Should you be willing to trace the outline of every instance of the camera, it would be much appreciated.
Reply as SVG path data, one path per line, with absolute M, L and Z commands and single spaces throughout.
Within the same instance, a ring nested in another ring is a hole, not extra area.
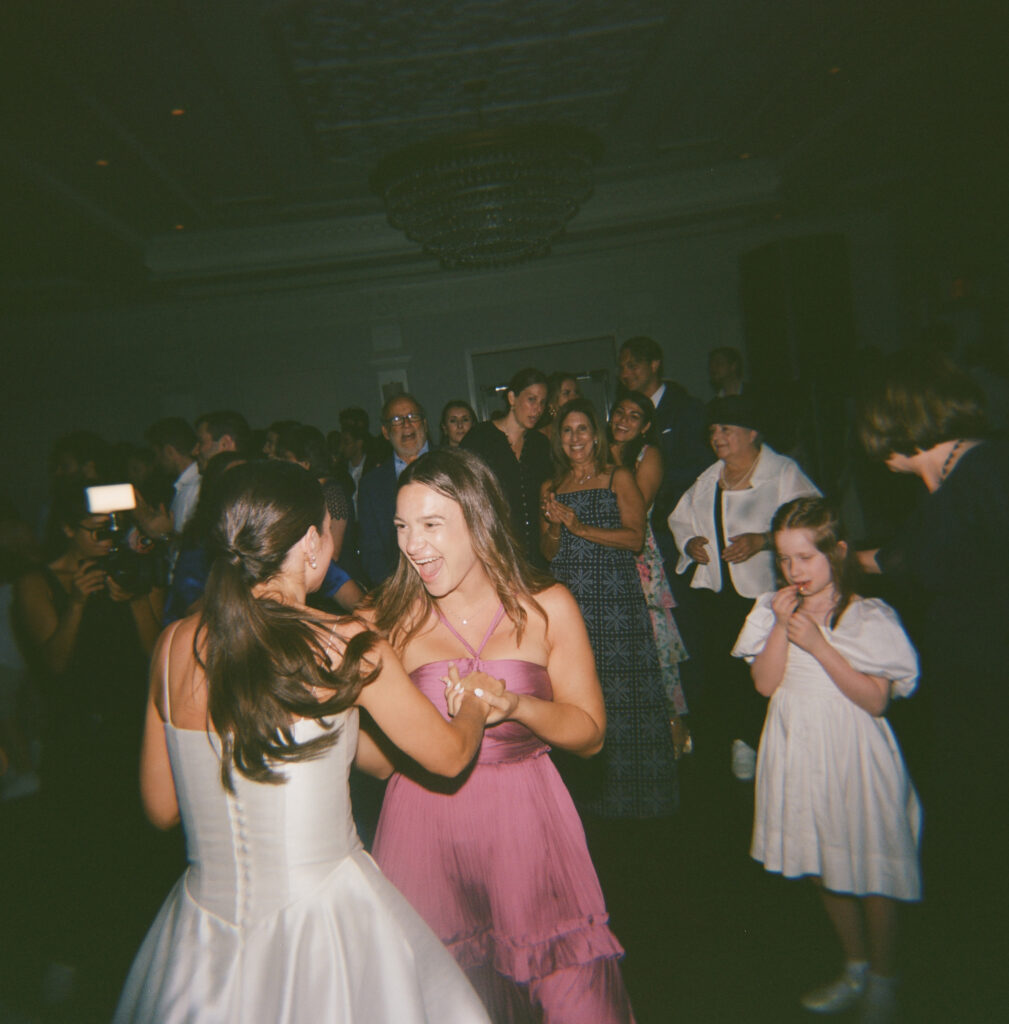
M 108 526 L 96 534 L 97 540 L 111 540 L 112 548 L 107 554 L 96 560 L 95 564 L 129 594 L 139 595 L 149 592 L 154 586 L 167 586 L 169 567 L 167 547 L 161 542 L 156 542 L 140 533 L 128 522 L 126 514 L 136 507 L 136 498 L 132 484 L 114 484 L 85 488 L 89 513 L 108 515 Z M 131 534 L 137 543 L 131 543 Z

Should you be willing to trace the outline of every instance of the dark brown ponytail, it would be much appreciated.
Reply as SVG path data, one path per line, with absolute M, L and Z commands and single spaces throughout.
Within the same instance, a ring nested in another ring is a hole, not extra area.
M 319 719 L 342 711 L 354 703 L 361 690 L 380 670 L 364 660 L 376 640 L 374 633 L 362 632 L 348 641 L 340 664 L 331 670 L 328 651 L 337 636 L 310 613 L 252 593 L 253 587 L 278 575 L 289 551 L 313 525 L 322 530 L 326 510 L 320 484 L 311 474 L 291 462 L 252 462 L 229 469 L 222 479 L 211 538 L 212 564 L 205 593 L 204 609 L 196 640 L 205 652 L 209 716 L 223 743 L 222 782 L 232 790 L 231 767 L 256 782 L 281 783 L 285 779 L 273 763 L 300 761 L 321 755 L 338 737 L 334 730 L 306 742 L 295 741 L 292 724 L 296 718 Z M 333 691 L 326 700 L 317 700 L 312 688 Z

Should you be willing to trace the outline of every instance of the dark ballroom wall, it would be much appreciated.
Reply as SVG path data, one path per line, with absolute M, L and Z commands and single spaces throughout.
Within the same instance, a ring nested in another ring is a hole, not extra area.
M 48 444 L 62 432 L 87 426 L 114 440 L 139 440 L 145 426 L 163 414 L 191 416 L 215 407 L 237 407 L 256 425 L 291 415 L 331 430 L 342 405 L 364 404 L 376 419 L 382 376 L 405 369 L 409 385 L 435 417 L 447 398 L 469 394 L 468 353 L 612 335 L 616 339 L 651 333 L 665 348 L 667 373 L 706 398 L 706 353 L 719 344 L 745 348 L 739 292 L 739 262 L 742 253 L 780 237 L 832 231 L 845 235 L 850 250 L 854 315 L 858 340 L 890 348 L 906 311 L 900 308 L 892 233 L 886 216 L 852 212 L 835 216 L 745 225 L 696 226 L 589 255 L 557 255 L 513 269 L 472 274 L 431 271 L 398 278 L 325 284 L 291 281 L 238 294 L 180 294 L 160 302 L 87 311 L 24 315 L 0 320 L 8 353 L 2 386 L 3 475 L 29 513 L 45 492 L 44 459 Z

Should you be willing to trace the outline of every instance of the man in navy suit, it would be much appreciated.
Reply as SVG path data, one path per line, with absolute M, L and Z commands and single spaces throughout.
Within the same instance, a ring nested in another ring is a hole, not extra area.
M 375 587 L 394 572 L 400 556 L 394 523 L 397 481 L 400 474 L 406 466 L 428 450 L 428 436 L 426 416 L 420 403 L 411 395 L 402 393 L 388 400 L 383 407 L 381 418 L 382 435 L 392 444 L 393 458 L 367 473 L 361 480 L 358 496 L 361 559 L 369 584 Z
M 667 573 L 675 567 L 678 557 L 667 523 L 668 517 L 681 496 L 693 483 L 702 470 L 715 460 L 708 443 L 704 408 L 701 402 L 672 380 L 663 380 L 663 353 L 658 343 L 649 337 L 639 336 L 624 341 L 619 354 L 619 375 L 622 386 L 628 391 L 637 391 L 649 397 L 655 406 L 656 414 L 651 433 L 662 454 L 663 466 L 663 480 L 655 500 L 652 515 L 653 530 L 667 567 Z M 670 573 L 671 584 L 675 577 Z

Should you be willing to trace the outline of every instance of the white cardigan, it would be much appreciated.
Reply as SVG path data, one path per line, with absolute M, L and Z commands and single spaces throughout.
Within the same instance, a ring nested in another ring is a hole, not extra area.
M 728 564 L 733 586 L 741 596 L 755 598 L 775 588 L 775 567 L 773 551 L 764 550 L 737 564 L 723 563 L 716 548 L 714 494 L 724 464 L 719 460 L 703 472 L 683 495 L 667 521 L 681 555 L 676 567 L 677 574 L 683 574 L 694 562 L 685 552 L 687 541 L 698 536 L 708 539 L 709 564 L 699 564 L 692 580 L 691 587 L 720 591 L 722 586 L 721 565 Z M 801 496 L 817 496 L 821 493 L 792 459 L 777 453 L 764 443 L 748 488 L 740 490 L 723 490 L 723 527 L 725 540 L 744 533 L 764 533 L 769 530 L 774 513 L 782 504 Z

